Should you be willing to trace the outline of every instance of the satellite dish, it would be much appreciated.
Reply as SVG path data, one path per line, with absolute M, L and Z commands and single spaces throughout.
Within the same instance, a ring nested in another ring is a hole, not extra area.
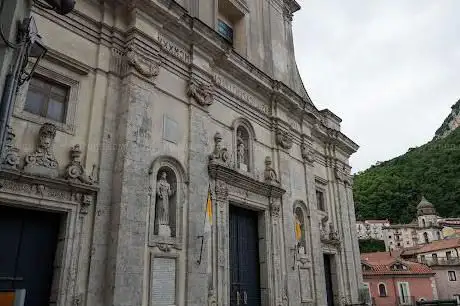
M 453 236 L 457 233 L 456 232 L 453 228 L 449 227 L 445 227 L 442 229 L 442 233 L 445 238 L 448 238 Z

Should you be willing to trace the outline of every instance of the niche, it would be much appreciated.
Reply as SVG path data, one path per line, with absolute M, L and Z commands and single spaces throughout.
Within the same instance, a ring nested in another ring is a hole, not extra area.
M 155 198 L 155 212 L 154 231 L 154 235 L 165 237 L 176 237 L 176 223 L 177 215 L 176 217 L 178 195 L 177 194 L 177 178 L 175 172 L 170 167 L 162 166 L 158 171 L 156 175 Z

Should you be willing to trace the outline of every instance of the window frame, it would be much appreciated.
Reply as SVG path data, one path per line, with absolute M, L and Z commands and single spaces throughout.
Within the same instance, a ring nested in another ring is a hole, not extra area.
M 410 287 L 408 282 L 397 282 L 398 291 L 399 295 L 399 301 L 401 305 L 410 305 L 411 301 L 410 300 Z M 402 290 L 401 286 L 404 285 L 405 289 L 407 289 L 407 295 L 403 295 L 401 291 Z M 407 298 L 408 300 L 405 299 Z
M 37 116 L 40 116 L 50 121 L 64 123 L 66 119 L 66 116 L 69 102 L 70 90 L 70 86 L 69 86 L 58 81 L 47 77 L 40 74 L 34 74 L 29 83 L 28 89 L 26 94 L 26 98 L 24 102 L 24 111 Z M 45 98 L 42 106 L 40 109 L 39 113 L 35 113 L 29 110 L 26 110 L 27 104 L 27 98 L 29 93 L 31 89 L 31 83 L 33 80 L 37 80 L 46 84 L 46 90 L 37 87 L 35 93 L 39 93 L 43 97 Z M 48 117 L 49 108 L 51 99 L 53 95 L 52 88 L 60 88 L 65 90 L 65 96 L 63 101 L 57 101 L 63 105 L 62 121 L 58 121 L 53 118 Z
M 38 75 L 41 77 L 63 85 L 68 87 L 68 93 L 66 109 L 63 123 L 49 118 L 29 112 L 24 109 L 29 87 L 29 82 L 24 83 L 19 89 L 14 103 L 13 116 L 20 119 L 42 125 L 47 122 L 52 122 L 56 127 L 60 131 L 71 135 L 75 135 L 75 129 L 76 117 L 80 87 L 79 76 L 84 75 L 83 73 L 71 73 L 74 71 L 65 66 L 54 67 L 45 57 L 35 69 L 34 76 Z
M 387 291 L 386 284 L 382 282 L 380 282 L 379 284 L 378 282 L 377 290 L 378 288 L 379 297 L 388 297 L 388 293 Z M 383 295 L 380 289 L 382 285 L 384 289 L 384 293 Z

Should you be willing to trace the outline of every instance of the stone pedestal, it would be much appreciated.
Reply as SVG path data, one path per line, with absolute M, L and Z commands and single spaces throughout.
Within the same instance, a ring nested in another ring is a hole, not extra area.
M 159 225 L 158 234 L 159 236 L 170 237 L 171 237 L 171 229 L 169 225 Z

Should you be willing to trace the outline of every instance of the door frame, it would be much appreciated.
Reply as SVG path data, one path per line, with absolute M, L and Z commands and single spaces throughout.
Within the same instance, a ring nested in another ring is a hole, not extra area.
M 50 296 L 50 300 L 58 305 L 72 305 L 78 301 L 82 302 L 84 298 L 77 290 L 78 286 L 78 279 L 80 275 L 84 276 L 87 271 L 79 271 L 85 256 L 80 256 L 82 249 L 82 235 L 89 235 L 89 226 L 84 226 L 85 221 L 90 223 L 91 219 L 86 218 L 89 206 L 95 203 L 97 188 L 91 187 L 70 186 L 67 182 L 63 183 L 43 178 L 23 176 L 17 178 L 13 172 L 8 178 L 0 177 L 0 205 L 31 210 L 38 210 L 61 214 L 61 223 L 59 228 L 58 239 Z
M 258 209 L 252 209 L 240 202 L 231 200 L 229 203 L 229 210 L 231 205 L 232 206 L 251 211 L 257 216 L 257 238 L 259 242 L 258 249 L 259 281 L 259 285 L 261 304 L 262 306 L 262 295 L 263 295 L 262 291 L 268 289 L 268 279 L 264 276 L 263 269 L 268 270 L 267 265 L 266 259 L 268 254 L 265 239 L 266 236 L 265 233 L 260 233 L 260 229 L 266 228 L 265 223 L 265 211 Z M 230 302 L 231 294 L 231 276 L 228 272 L 228 280 L 229 286 L 228 290 L 229 300 Z M 228 237 L 229 255 L 230 253 L 230 227 L 228 227 Z M 230 212 L 228 215 L 227 224 L 229 224 Z M 228 263 L 228 268 L 230 271 L 230 260 Z M 264 262 L 260 261 L 263 257 Z M 263 280 L 263 276 L 265 279 Z
M 229 305 L 231 288 L 230 279 L 229 245 L 230 241 L 229 234 L 229 206 L 233 205 L 258 212 L 259 256 L 260 276 L 261 306 L 276 305 L 282 301 L 284 293 L 285 287 L 283 283 L 283 274 L 285 270 L 284 245 L 281 212 L 281 197 L 275 198 L 254 193 L 245 189 L 230 185 L 223 181 L 215 180 L 215 195 L 213 203 L 215 214 L 215 222 L 216 226 L 213 235 L 213 258 L 217 259 L 212 264 L 212 272 L 213 288 L 216 288 L 216 299 L 219 305 Z

